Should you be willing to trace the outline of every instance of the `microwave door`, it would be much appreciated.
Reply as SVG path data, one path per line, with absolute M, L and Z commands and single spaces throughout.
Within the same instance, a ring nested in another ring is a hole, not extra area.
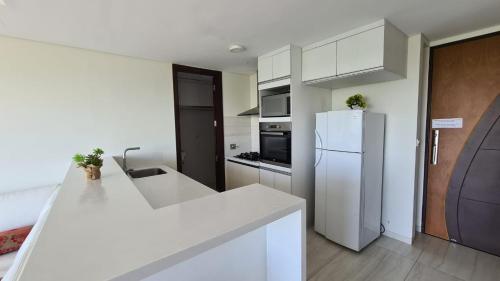
M 273 95 L 271 96 L 266 96 L 262 98 L 262 117 L 278 117 L 285 116 L 289 115 L 287 101 L 280 95 Z

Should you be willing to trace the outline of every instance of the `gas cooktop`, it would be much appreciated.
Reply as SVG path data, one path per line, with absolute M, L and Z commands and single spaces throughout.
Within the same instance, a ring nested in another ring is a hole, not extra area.
M 253 161 L 259 161 L 259 153 L 257 152 L 247 152 L 234 156 L 237 158 Z

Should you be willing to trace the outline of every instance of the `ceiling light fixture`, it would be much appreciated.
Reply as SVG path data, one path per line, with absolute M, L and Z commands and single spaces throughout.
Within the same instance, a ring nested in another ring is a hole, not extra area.
M 4 0 L 0 0 L 0 5 L 2 6 L 6 6 L 6 4 Z
M 229 46 L 229 51 L 232 53 L 239 53 L 244 51 L 247 49 L 243 46 L 238 44 L 234 44 Z M 1 1 L 3 0 L 0 0 Z

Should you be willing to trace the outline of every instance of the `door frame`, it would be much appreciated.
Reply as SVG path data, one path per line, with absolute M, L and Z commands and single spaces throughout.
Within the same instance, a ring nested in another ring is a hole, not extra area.
M 430 144 L 428 132 L 431 127 L 431 113 L 432 91 L 433 60 L 434 52 L 437 49 L 467 42 L 472 41 L 483 39 L 500 35 L 500 30 L 495 32 L 489 33 L 467 38 L 434 46 L 430 46 L 428 60 L 429 58 L 428 65 L 429 65 L 427 79 L 427 93 L 426 116 L 426 127 L 424 136 L 425 140 L 424 171 L 423 181 L 422 204 L 422 219 L 421 232 L 427 234 L 425 230 L 426 224 L 427 196 L 428 174 Z
M 178 72 L 184 72 L 209 76 L 213 77 L 214 109 L 214 120 L 216 123 L 215 129 L 216 153 L 216 190 L 220 192 L 225 191 L 224 140 L 223 106 L 222 85 L 222 72 L 213 70 L 199 68 L 176 64 L 172 64 L 173 83 L 174 95 L 175 130 L 176 138 L 177 171 L 182 172 L 181 142 L 180 127 L 180 111 L 179 104 L 178 81 Z

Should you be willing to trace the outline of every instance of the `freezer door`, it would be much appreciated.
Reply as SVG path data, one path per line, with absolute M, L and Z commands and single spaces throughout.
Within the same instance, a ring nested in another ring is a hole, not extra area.
M 359 110 L 344 110 L 342 111 L 332 111 L 328 112 L 328 118 L 327 122 L 328 126 L 328 138 L 327 142 L 328 150 L 344 151 L 351 152 L 362 152 L 363 124 L 363 111 Z
M 360 219 L 361 214 L 360 210 L 361 200 L 361 171 L 362 163 L 361 154 L 331 151 L 326 151 L 327 163 L 326 214 L 326 237 L 339 244 L 357 251 L 360 250 Z
M 328 127 L 327 123 L 328 119 L 328 112 L 325 112 L 321 113 L 316 113 L 316 126 L 315 130 L 316 142 L 316 148 L 325 149 L 326 149 L 327 143 L 327 137 Z
M 326 155 L 327 151 L 325 150 L 316 149 L 316 156 L 315 179 L 315 210 L 314 227 L 315 231 L 323 235 L 326 235 L 325 231 L 326 225 L 326 191 L 327 169 L 327 159 Z

